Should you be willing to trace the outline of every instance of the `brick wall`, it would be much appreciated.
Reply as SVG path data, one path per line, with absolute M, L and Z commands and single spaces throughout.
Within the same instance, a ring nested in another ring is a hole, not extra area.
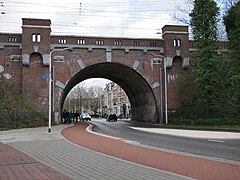
M 189 69 L 182 69 L 182 63 L 184 58 L 189 58 L 189 49 L 192 44 L 188 38 L 188 26 L 163 26 L 163 39 L 145 39 L 141 38 L 137 39 L 125 38 L 91 37 L 75 36 L 50 36 L 51 29 L 50 27 L 51 23 L 50 20 L 23 19 L 23 27 L 22 34 L 0 34 L 0 65 L 5 66 L 5 73 L 12 74 L 12 80 L 17 91 L 21 92 L 29 99 L 36 104 L 39 109 L 43 111 L 48 111 L 48 79 L 43 79 L 42 76 L 48 74 L 48 65 L 44 64 L 44 59 L 45 55 L 49 55 L 51 49 L 67 47 L 73 47 L 73 52 L 53 52 L 52 59 L 56 56 L 64 57 L 64 61 L 60 62 L 56 62 L 52 60 L 54 68 L 54 78 L 65 84 L 69 81 L 72 76 L 81 70 L 77 60 L 81 60 L 85 67 L 86 67 L 109 60 L 114 63 L 118 63 L 123 64 L 131 68 L 136 68 L 136 72 L 141 74 L 143 78 L 147 81 L 149 85 L 160 83 L 160 67 L 163 72 L 163 64 L 152 64 L 152 58 L 154 57 L 146 52 L 151 52 L 157 54 L 162 53 L 164 56 L 173 58 L 172 65 L 167 71 L 168 87 L 168 108 L 176 108 L 180 106 L 176 89 L 176 79 L 184 73 L 188 73 Z M 23 54 L 29 55 L 29 62 L 23 65 L 21 60 L 10 61 L 11 55 L 21 55 Z M 58 108 L 58 100 L 60 96 L 61 90 L 55 86 L 55 107 Z M 161 90 L 159 85 L 153 89 L 158 105 Z M 32 34 L 41 35 L 41 42 L 33 41 Z M 174 40 L 180 40 L 180 45 L 175 47 Z M 130 77 L 122 77 L 123 82 L 125 78 L 132 78 Z M 220 45 L 225 47 L 224 42 Z M 121 73 L 121 68 L 118 72 Z

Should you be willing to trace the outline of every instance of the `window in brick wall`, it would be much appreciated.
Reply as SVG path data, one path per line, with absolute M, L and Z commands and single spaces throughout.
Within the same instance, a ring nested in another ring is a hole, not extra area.
M 121 46 L 122 45 L 122 41 L 120 40 L 115 40 L 114 43 L 115 46 Z
M 41 35 L 39 34 L 37 34 L 37 42 L 41 42 Z
M 36 42 L 36 34 L 34 32 L 32 35 L 32 42 Z
M 180 48 L 181 44 L 181 40 L 179 38 L 177 41 L 177 44 Z
M 8 42 L 17 42 L 17 38 L 15 37 L 9 37 L 8 40 Z
M 136 40 L 133 40 L 133 46 L 140 46 L 140 41 Z
M 176 47 L 177 45 L 177 40 L 175 38 L 173 41 L 173 46 Z
M 157 42 L 155 41 L 150 41 L 150 47 L 156 47 L 157 46 Z
M 181 45 L 181 39 L 174 39 L 173 44 L 174 47 L 180 47 Z
M 85 44 L 85 39 L 78 39 L 77 43 L 83 45 Z
M 61 44 L 66 44 L 67 43 L 66 39 L 59 38 L 58 43 Z
M 96 45 L 104 45 L 104 41 L 102 40 L 96 40 Z

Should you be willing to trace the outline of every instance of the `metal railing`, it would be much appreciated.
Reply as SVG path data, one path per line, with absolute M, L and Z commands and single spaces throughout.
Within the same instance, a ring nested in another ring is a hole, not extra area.
M 174 110 L 172 109 L 168 110 L 169 118 L 172 119 L 192 119 L 207 118 L 211 119 L 212 118 L 239 118 L 240 106 L 236 107 L 235 112 L 230 109 L 226 106 L 211 107 L 207 106 L 187 106 Z
M 4 111 L 0 111 L 0 130 L 16 129 L 21 128 L 35 127 L 44 126 L 46 125 L 46 119 L 44 118 L 44 114 L 42 114 L 38 112 L 25 112 L 14 110 L 2 110 Z

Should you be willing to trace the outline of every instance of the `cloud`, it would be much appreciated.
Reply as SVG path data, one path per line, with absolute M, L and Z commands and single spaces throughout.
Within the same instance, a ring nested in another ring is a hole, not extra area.
M 52 23 L 52 33 L 55 34 L 80 35 L 96 36 L 137 37 L 159 37 L 155 35 L 156 30 L 161 28 L 166 23 L 171 23 L 171 13 L 176 7 L 176 3 L 181 4 L 186 0 L 170 0 L 166 1 L 158 0 L 123 0 L 119 1 L 105 0 L 98 1 L 94 0 L 73 0 L 69 1 L 57 0 L 40 0 L 42 1 L 34 0 L 30 1 L 24 0 L 4 0 L 4 7 L 1 7 L 0 11 L 5 12 L 5 14 L 0 15 L 1 20 L 0 25 L 0 32 L 21 32 L 21 18 L 27 17 L 30 18 L 38 18 L 51 19 Z
M 100 78 L 92 78 L 85 80 L 80 83 L 81 84 L 84 86 L 90 88 L 88 87 L 96 86 L 104 88 L 106 87 L 106 83 L 107 84 L 112 81 L 109 81 L 111 80 Z

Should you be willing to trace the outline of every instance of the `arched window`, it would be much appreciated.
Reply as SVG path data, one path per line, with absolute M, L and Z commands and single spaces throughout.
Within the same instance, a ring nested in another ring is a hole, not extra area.
M 67 40 L 65 39 L 59 38 L 58 43 L 61 44 L 66 44 L 67 42 Z
M 181 39 L 174 39 L 173 44 L 174 47 L 180 47 L 181 45 Z
M 15 37 L 9 37 L 8 40 L 8 42 L 15 42 L 16 43 L 17 42 L 17 38 Z
M 177 45 L 177 41 L 178 40 L 174 39 L 173 44 L 174 47 L 178 46 Z
M 36 42 L 36 34 L 34 32 L 32 35 L 32 42 Z
M 104 41 L 102 40 L 96 40 L 96 45 L 104 45 Z
M 85 40 L 83 39 L 78 39 L 78 44 L 84 45 L 85 44 Z
M 41 42 L 41 35 L 39 34 L 37 34 L 37 42 Z
M 114 43 L 115 46 L 121 46 L 122 45 L 122 41 L 120 40 L 115 40 Z
M 178 39 L 177 42 L 177 46 L 179 46 L 180 48 L 181 44 L 181 39 Z

